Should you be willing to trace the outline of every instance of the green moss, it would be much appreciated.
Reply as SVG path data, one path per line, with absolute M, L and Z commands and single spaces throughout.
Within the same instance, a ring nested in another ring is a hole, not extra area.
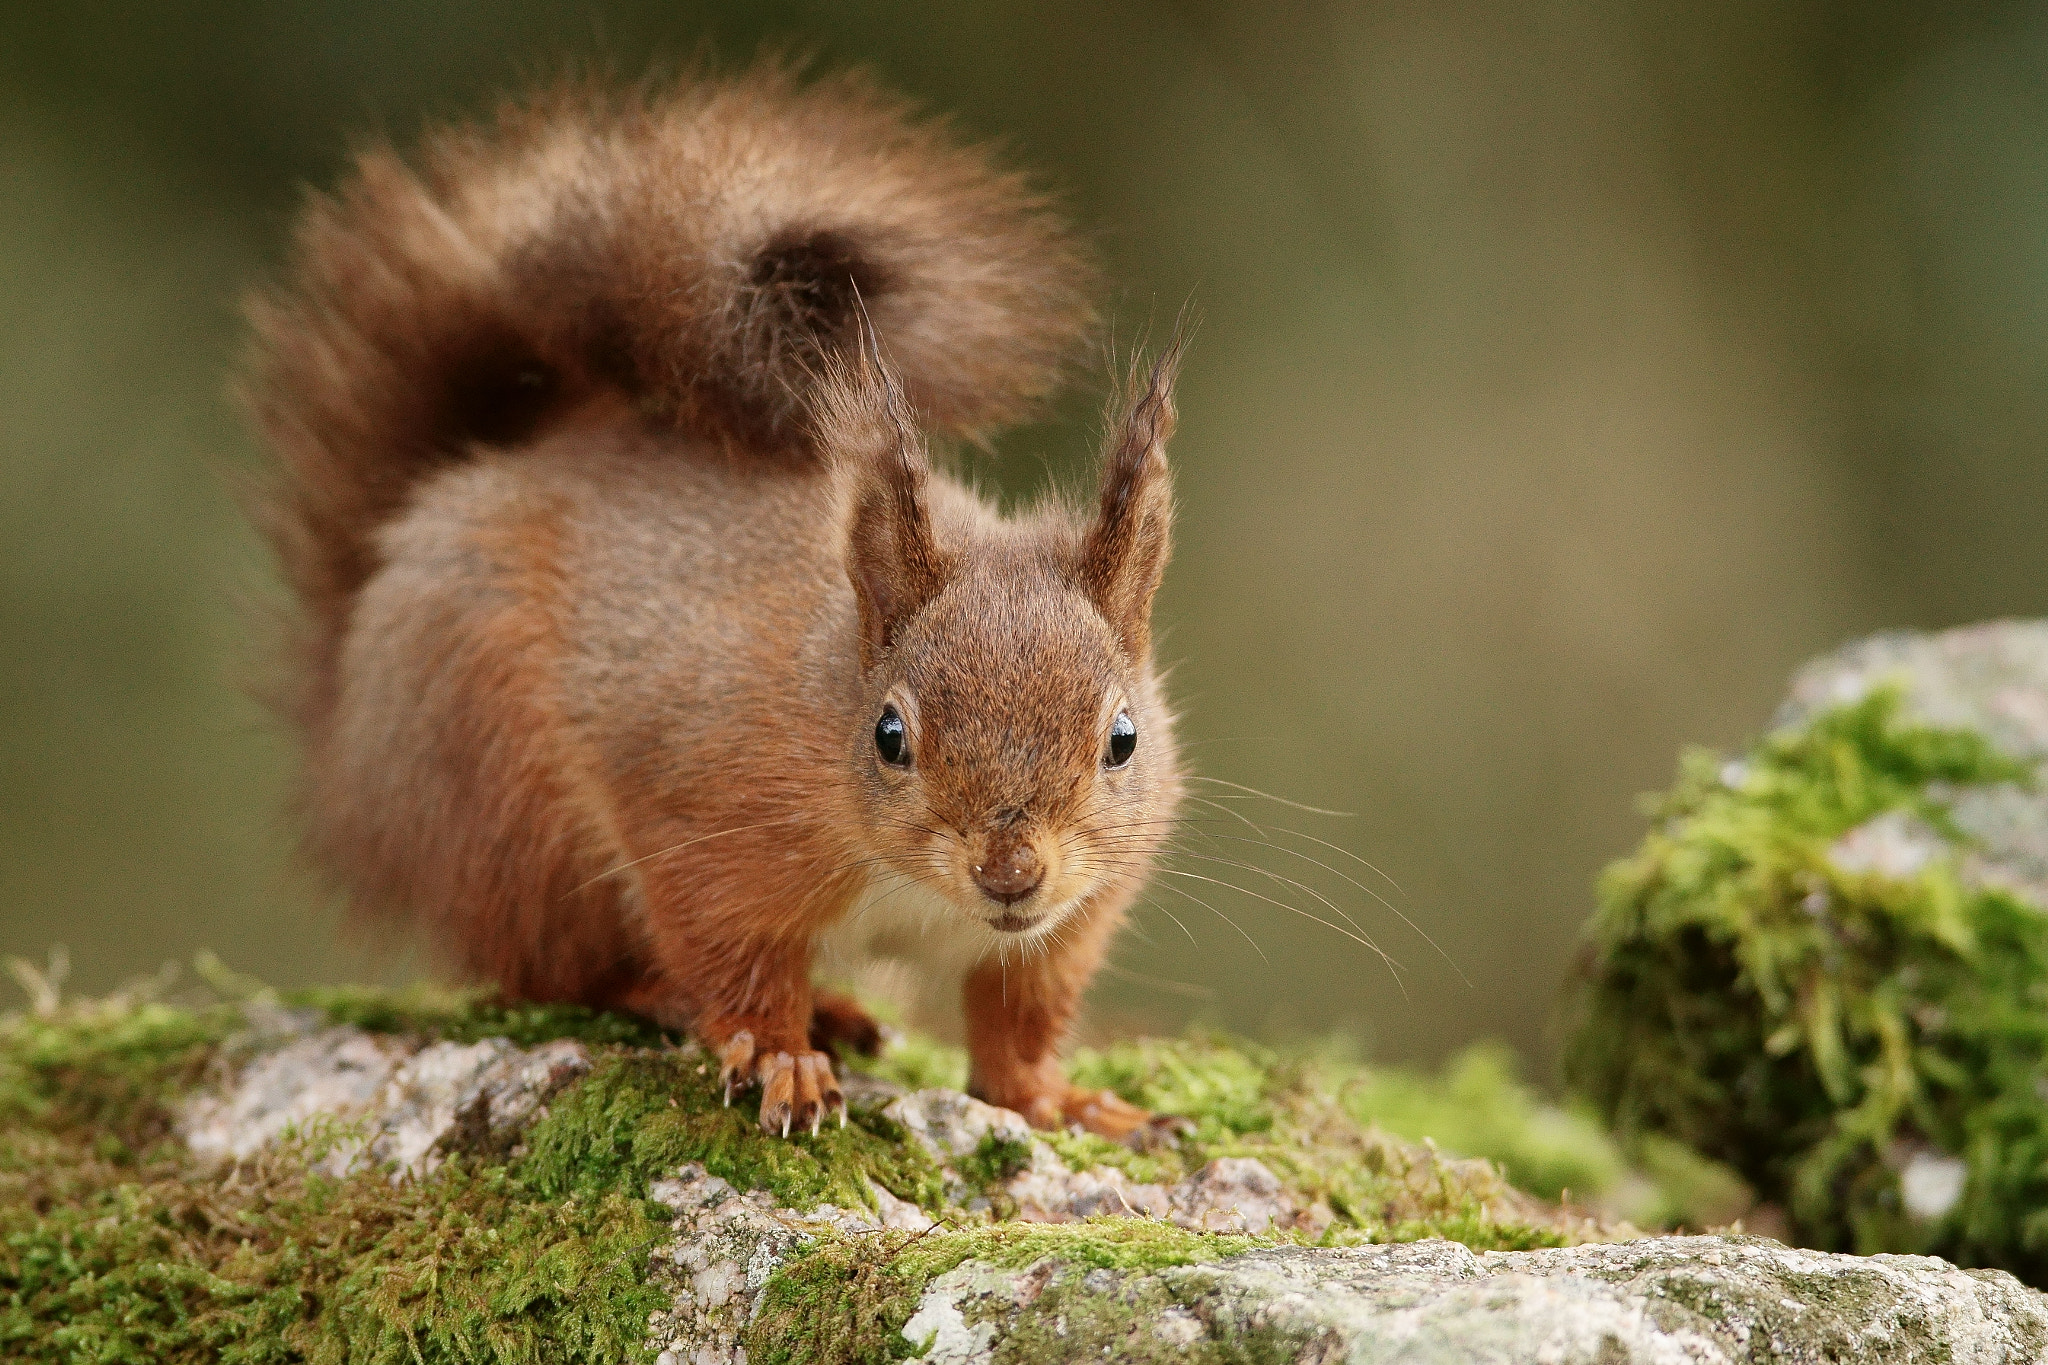
M 1520 1187 L 1548 1198 L 1561 1198 L 1569 1190 L 1588 1198 L 1619 1186 L 1629 1169 L 1618 1147 L 1592 1118 L 1545 1103 L 1521 1080 L 1511 1051 L 1501 1043 L 1480 1043 L 1457 1055 L 1439 1077 L 1392 1069 L 1364 1072 L 1342 1092 L 1345 1109 L 1358 1119 L 1412 1140 L 1432 1139 L 1450 1150 L 1491 1160 Z
M 868 1059 L 852 1053 L 841 1059 L 849 1069 L 887 1081 L 912 1091 L 935 1088 L 963 1091 L 967 1088 L 969 1065 L 965 1051 L 919 1034 L 898 1031 L 878 1057 Z
M 650 1312 L 663 1298 L 644 1287 L 645 1253 L 666 1228 L 623 1198 L 584 1207 L 543 1204 L 500 1167 L 476 1172 L 454 1161 L 428 1180 L 394 1185 L 379 1171 L 337 1182 L 308 1177 L 296 1152 L 227 1183 L 203 1179 L 169 1161 L 112 1167 L 71 1146 L 13 1133 L 0 1191 L 0 1355 L 11 1361 L 196 1362 L 321 1361 L 383 1365 L 481 1359 L 523 1362 L 558 1359 L 556 1343 L 577 1343 L 585 1360 L 632 1360 Z
M 1191 1347 L 1163 1340 L 1153 1328 L 1160 1315 L 1176 1303 L 1167 1286 L 1154 1279 L 1094 1288 L 1063 1274 L 1046 1284 L 1028 1310 L 1011 1323 L 995 1355 L 1000 1365 L 1034 1365 L 1038 1362 L 1082 1360 L 1114 1360 L 1120 1365 L 1165 1365 L 1169 1362 L 1208 1362 L 1226 1359 L 1245 1360 L 1243 1353 L 1222 1354 L 1218 1344 L 1204 1339 Z M 1276 1362 L 1294 1357 L 1276 1352 L 1268 1357 Z
M 1121 1365 L 1280 1365 L 1302 1359 L 1304 1343 L 1299 1332 L 1287 1332 L 1269 1323 L 1258 1323 L 1243 1331 L 1216 1323 L 1191 1343 L 1172 1340 L 1156 1331 L 1161 1315 L 1181 1305 L 1176 1286 L 1154 1278 L 1125 1279 L 1109 1284 L 1094 1283 L 1079 1275 L 1054 1275 L 1024 1311 L 1004 1314 L 1006 1331 L 992 1353 L 996 1365 L 1044 1365 L 1077 1360 L 1116 1361 Z
M 1977 734 L 1904 723 L 1896 694 L 1881 692 L 1766 741 L 1732 772 L 1710 754 L 1690 753 L 1641 850 L 1604 874 L 1568 1061 L 1569 1075 L 1628 1140 L 1646 1134 L 1675 1140 L 1732 1166 L 1790 1212 L 1801 1240 L 1831 1249 L 1934 1251 L 1966 1264 L 2002 1266 L 2048 1283 L 2048 1100 L 2041 1092 L 2041 1058 L 2048 1049 L 2048 918 L 2004 892 L 1964 880 L 1966 845 L 1948 815 L 1947 794 L 1957 788 L 2027 779 Z M 1926 823 L 1947 851 L 1906 877 L 1843 871 L 1827 851 L 1847 831 L 1892 811 Z M 1915 1220 L 1903 1209 L 1897 1173 L 1905 1154 L 1926 1145 L 1966 1161 L 1969 1175 L 1960 1201 L 1941 1218 Z
M 1323 1078 L 1310 1076 L 1301 1057 L 1287 1057 L 1243 1041 L 1210 1035 L 1175 1040 L 1133 1040 L 1102 1049 L 1078 1049 L 1068 1069 L 1077 1085 L 1108 1089 L 1140 1106 L 1189 1120 L 1193 1129 L 1176 1145 L 1142 1152 L 1091 1134 L 1068 1132 L 1041 1135 L 1073 1170 L 1110 1166 L 1143 1183 L 1172 1183 L 1183 1179 L 1214 1157 L 1258 1154 L 1285 1144 L 1295 1131 L 1279 1136 L 1275 1124 Z
M 1256 1239 L 1189 1232 L 1169 1224 L 1130 1219 L 1104 1219 L 1063 1225 L 1009 1223 L 915 1234 L 888 1232 L 822 1239 L 813 1249 L 786 1262 L 766 1284 L 743 1338 L 749 1360 L 771 1365 L 845 1365 L 908 1358 L 917 1349 L 900 1334 L 928 1284 L 970 1260 L 1001 1269 L 1020 1269 L 1051 1257 L 1078 1268 L 1139 1272 L 1219 1260 L 1264 1244 Z
M 1442 1158 L 1434 1148 L 1395 1140 L 1373 1123 L 1370 1100 L 1389 1094 L 1383 1074 L 1358 1066 L 1333 1049 L 1284 1053 L 1213 1035 L 1191 1039 L 1140 1041 L 1078 1055 L 1071 1072 L 1080 1083 L 1107 1086 L 1132 1101 L 1192 1120 L 1195 1129 L 1175 1147 L 1140 1153 L 1089 1135 L 1049 1134 L 1045 1138 L 1071 1167 L 1114 1166 L 1139 1182 L 1175 1183 L 1219 1157 L 1254 1157 L 1273 1171 L 1304 1205 L 1322 1204 L 1334 1217 L 1325 1239 L 1338 1242 L 1401 1240 L 1444 1235 L 1480 1248 L 1554 1244 L 1580 1238 L 1589 1230 L 1512 1188 L 1491 1162 Z M 1467 1086 L 1467 1103 L 1498 1103 L 1499 1086 Z M 1517 1123 L 1529 1116 L 1511 1109 L 1498 1123 L 1501 1135 L 1518 1133 Z M 1438 1083 L 1413 1082 L 1413 1094 Z
M 1141 1183 L 1173 1183 L 1183 1178 L 1189 1171 L 1188 1153 L 1180 1148 L 1165 1148 L 1142 1152 L 1094 1134 L 1069 1129 L 1038 1134 L 1072 1171 L 1102 1167 L 1118 1169 L 1131 1179 Z
M 620 1192 L 567 1201 L 538 1188 L 520 1167 L 450 1160 L 431 1178 L 394 1183 L 380 1170 L 332 1181 L 309 1173 L 308 1151 L 285 1146 L 241 1166 L 227 1181 L 194 1168 L 168 1134 L 172 1106 L 241 1019 L 231 1006 L 194 1009 L 120 998 L 0 1021 L 0 1086 L 8 1112 L 0 1127 L 0 1359 L 39 1362 L 410 1365 L 491 1360 L 507 1365 L 563 1359 L 626 1361 L 641 1357 L 647 1314 L 666 1299 L 645 1282 L 646 1251 L 667 1232 L 666 1214 Z
M 330 1024 L 355 1026 L 371 1032 L 412 1034 L 464 1043 L 501 1036 L 524 1048 L 567 1037 L 590 1044 L 651 1047 L 663 1044 L 663 1032 L 651 1022 L 626 1015 L 600 1012 L 576 1005 L 505 1002 L 489 989 L 464 989 L 421 983 L 395 990 L 356 986 L 317 986 L 284 993 L 285 1004 L 319 1010 Z
M 1526 1164 L 1539 1172 L 1538 1191 L 1553 1197 L 1568 1185 L 1588 1197 L 1621 1184 L 1633 1171 L 1591 1122 L 1543 1104 L 1515 1078 L 1504 1049 L 1474 1050 L 1442 1080 L 1362 1068 L 1334 1050 L 1286 1053 L 1214 1034 L 1182 1039 L 1147 1039 L 1076 1051 L 1068 1073 L 1078 1085 L 1110 1089 L 1136 1104 L 1191 1120 L 1194 1130 L 1176 1146 L 1141 1152 L 1095 1135 L 1070 1131 L 1039 1134 L 1072 1170 L 1111 1167 L 1140 1183 L 1173 1184 L 1217 1157 L 1252 1156 L 1272 1168 L 1307 1203 L 1326 1201 L 1340 1222 L 1335 1236 L 1389 1239 L 1445 1234 L 1484 1247 L 1549 1244 L 1571 1235 L 1547 1224 L 1550 1213 L 1527 1201 L 1509 1209 L 1511 1190 L 1499 1173 L 1482 1164 L 1445 1161 L 1367 1132 L 1374 1125 L 1413 1139 L 1436 1137 L 1463 1154 Z M 975 1185 L 995 1185 L 1023 1165 L 1028 1149 L 982 1150 L 954 1166 Z M 921 1059 L 927 1046 L 912 1042 L 907 1055 Z M 1574 1155 L 1580 1141 L 1591 1155 Z
M 764 1134 L 758 1126 L 758 1097 L 745 1097 L 726 1108 L 712 1064 L 696 1052 L 627 1053 L 602 1059 L 592 1073 L 554 1103 L 549 1116 L 530 1131 L 522 1169 L 527 1180 L 548 1197 L 597 1197 L 614 1190 L 643 1195 L 650 1180 L 694 1160 L 739 1189 L 766 1189 L 792 1208 L 810 1208 L 822 1202 L 846 1208 L 870 1207 L 869 1178 L 899 1197 L 936 1209 L 942 1201 L 938 1167 L 895 1123 L 877 1114 L 855 1113 L 845 1128 L 829 1118 L 815 1135 L 799 1133 L 786 1140 Z
M 1032 1148 L 1029 1142 L 1004 1138 L 992 1131 L 983 1136 L 974 1152 L 953 1162 L 955 1170 L 969 1183 L 984 1188 L 993 1187 L 1007 1181 L 1031 1163 Z
M 1125 1218 L 1106 1218 L 1068 1224 L 1004 1223 L 933 1234 L 908 1245 L 897 1259 L 906 1272 L 926 1282 L 970 1260 L 1005 1269 L 1021 1269 L 1051 1256 L 1084 1268 L 1140 1272 L 1175 1266 L 1213 1262 L 1271 1243 L 1266 1239 L 1196 1232 L 1165 1222 Z
M 1435 1075 L 1390 1068 L 1358 1069 L 1342 1088 L 1343 1105 L 1356 1119 L 1412 1141 L 1430 1141 L 1458 1154 L 1490 1160 L 1519 1190 L 1601 1209 L 1638 1227 L 1722 1226 L 1740 1217 L 1755 1200 L 1746 1183 L 1732 1170 L 1668 1139 L 1639 1134 L 1625 1151 L 1586 1105 L 1566 1107 L 1547 1101 L 1521 1079 L 1513 1053 L 1503 1044 L 1483 1041 L 1464 1050 Z
M 1109 1089 L 1144 1107 L 1193 1120 L 1198 1139 L 1208 1142 L 1271 1130 L 1274 1120 L 1271 1101 L 1277 1072 L 1287 1071 L 1279 1055 L 1250 1044 L 1212 1037 L 1192 1040 L 1135 1040 L 1101 1050 L 1078 1049 L 1068 1068 L 1076 1085 Z
M 475 1177 L 460 1169 L 433 1182 L 415 1216 L 396 1220 L 341 1267 L 308 1343 L 309 1359 L 381 1365 L 426 1361 L 623 1361 L 645 1356 L 643 1341 L 649 1313 L 667 1304 L 667 1295 L 646 1282 L 646 1253 L 670 1234 L 667 1216 L 653 1217 L 642 1202 L 614 1193 L 589 1201 L 540 1199 L 512 1172 L 487 1171 Z
M 922 1287 L 898 1267 L 895 1260 L 914 1234 L 882 1232 L 864 1236 L 825 1239 L 815 1249 L 786 1261 L 766 1283 L 741 1337 L 750 1365 L 866 1365 L 909 1357 L 914 1352 L 900 1331 L 913 1313 Z
M 125 995 L 42 1014 L 0 1015 L 0 1128 L 28 1124 L 47 1130 L 88 1133 L 139 1150 L 159 1140 L 169 1129 L 168 1101 L 196 1082 L 219 1045 L 243 1024 L 239 1011 L 226 1006 L 194 1011 Z

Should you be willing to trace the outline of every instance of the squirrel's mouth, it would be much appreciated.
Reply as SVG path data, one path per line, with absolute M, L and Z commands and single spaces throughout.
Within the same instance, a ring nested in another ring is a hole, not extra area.
M 1041 914 L 1007 911 L 999 915 L 990 917 L 988 921 L 991 927 L 1006 933 L 1022 933 L 1036 927 L 1043 918 Z

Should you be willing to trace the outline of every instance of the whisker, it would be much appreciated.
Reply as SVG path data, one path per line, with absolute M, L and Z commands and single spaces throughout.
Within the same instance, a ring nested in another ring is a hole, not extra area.
M 1233 817 L 1263 835 L 1263 830 L 1251 819 L 1228 805 L 1210 798 L 1199 796 L 1192 793 L 1185 793 L 1185 799 L 1212 808 L 1221 813 Z
M 1170 910 L 1162 906 L 1154 906 L 1169 918 L 1181 931 L 1191 944 L 1199 950 L 1199 944 L 1184 922 Z
M 885 815 L 878 817 L 888 823 L 935 838 L 943 838 L 948 837 L 945 832 L 926 825 L 892 816 Z
M 1150 834 L 1135 834 L 1130 831 L 1156 825 L 1191 824 L 1188 833 L 1213 843 L 1222 840 L 1265 847 L 1303 861 L 1334 876 L 1377 901 L 1419 937 L 1451 967 L 1469 989 L 1472 982 L 1453 956 L 1410 916 L 1382 894 L 1335 867 L 1300 850 L 1276 842 L 1269 836 L 1275 833 L 1305 840 L 1348 858 L 1385 880 L 1399 895 L 1407 892 L 1383 869 L 1350 850 L 1307 833 L 1282 826 L 1263 827 L 1234 810 L 1218 805 L 1220 809 L 1255 830 L 1262 837 L 1254 839 L 1193 828 L 1192 823 L 1167 819 L 1128 822 L 1089 832 L 1097 842 L 1124 846 L 1156 840 L 1163 849 L 1177 851 L 1191 857 L 1202 857 L 1176 845 L 1175 841 Z M 1352 918 L 1310 888 L 1309 892 L 1357 927 Z M 1252 864 L 1238 863 L 1240 867 L 1274 878 L 1278 875 Z M 1212 805 L 1218 804 L 1199 797 L 1189 798 Z
M 1357 813 L 1315 807 L 1278 796 L 1241 784 L 1203 775 L 1186 774 L 1187 780 L 1208 782 L 1233 789 L 1253 797 L 1269 800 L 1282 805 L 1309 813 L 1347 818 L 1356 818 Z
M 1192 901 L 1213 913 L 1246 940 L 1266 965 L 1270 966 L 1270 960 L 1255 939 L 1232 918 L 1209 902 L 1180 887 L 1161 883 L 1158 889 L 1172 892 Z M 1157 906 L 1160 910 L 1178 921 L 1164 906 Z
M 1338 878 L 1378 902 L 1429 945 L 1459 976 L 1468 987 L 1472 984 L 1457 962 L 1426 930 L 1385 896 L 1339 869 L 1300 850 L 1276 843 L 1269 839 L 1251 839 L 1247 837 L 1193 830 L 1198 836 L 1213 842 L 1223 840 L 1269 848 L 1284 855 L 1299 859 Z M 1380 871 L 1364 860 L 1337 846 L 1296 831 L 1277 829 L 1280 833 L 1294 834 L 1348 856 L 1374 871 Z M 1165 846 L 1169 853 L 1198 858 L 1204 857 L 1180 847 L 1167 840 Z M 1250 863 L 1236 862 L 1236 866 L 1272 877 L 1279 875 Z M 1116 839 L 1123 836 L 1097 835 L 1100 842 L 1114 844 Z M 1331 904 L 1334 910 L 1356 926 L 1354 921 L 1340 909 Z M 1329 901 L 1308 888 L 1304 888 L 1328 906 Z M 1399 892 L 1400 886 L 1388 876 L 1387 881 Z M 1134 836 L 1148 839 L 1153 836 Z
M 1296 857 L 1337 877 L 1376 900 L 1413 932 L 1423 939 L 1453 970 L 1467 987 L 1471 988 L 1472 982 L 1455 959 L 1424 929 L 1411 917 L 1383 895 L 1340 870 L 1298 850 L 1268 842 L 1266 846 L 1285 854 Z M 1334 845 L 1327 845 L 1340 854 L 1346 851 Z M 1220 835 L 1212 837 L 1229 839 L 1237 836 Z M 1388 879 L 1398 892 L 1400 886 Z M 1284 833 L 1299 833 L 1283 830 Z
M 1375 864 L 1343 847 L 1301 831 L 1275 826 L 1277 832 L 1304 839 L 1352 859 L 1387 881 L 1396 892 L 1405 896 L 1406 892 L 1393 877 Z
M 828 878 L 874 865 L 887 865 L 893 867 L 896 859 L 888 855 L 877 855 L 870 857 L 862 858 L 836 865 L 820 874 L 823 878 Z
M 880 896 L 863 904 L 848 923 L 855 924 L 872 911 L 903 891 L 913 887 L 925 885 L 941 879 L 945 873 L 936 870 L 928 873 L 918 874 L 897 874 L 897 883 Z
M 1215 990 L 1195 984 L 1173 981 L 1136 972 L 1105 960 L 1101 969 L 1112 976 L 1138 984 L 1196 999 L 1211 1000 L 1215 998 Z
M 1380 958 L 1399 982 L 1399 964 L 1386 952 L 1368 939 L 1303 909 L 1224 880 L 1182 870 L 1161 868 L 1162 874 L 1203 881 L 1249 896 L 1308 919 L 1361 944 Z
M 715 838 L 795 823 L 808 817 L 792 816 L 781 819 L 716 831 L 677 843 L 606 870 L 571 889 L 563 898 L 574 895 L 598 882 L 639 865 Z
M 1240 870 L 1252 872 L 1309 894 L 1345 921 L 1352 928 L 1363 934 L 1363 930 L 1349 914 L 1307 884 L 1248 862 L 1196 853 L 1183 849 L 1172 850 L 1172 855 L 1216 863 Z
M 1156 908 L 1178 927 L 1190 943 L 1199 949 L 1199 944 L 1184 922 L 1169 909 L 1148 901 L 1140 901 L 1133 904 L 1133 909 L 1142 908 Z M 1135 881 L 1128 872 L 1118 871 L 1111 871 L 1108 879 L 1120 879 L 1127 883 Z M 1163 885 L 1156 888 L 1160 889 L 1179 892 L 1179 888 Z M 1253 943 L 1254 950 L 1258 950 L 1256 943 Z
M 1215 915 L 1247 941 L 1266 964 L 1270 966 L 1270 960 L 1262 948 L 1243 927 L 1223 911 L 1201 897 L 1180 887 L 1167 883 L 1154 883 L 1152 889 L 1167 891 L 1192 901 Z M 1144 907 L 1157 909 L 1179 927 L 1192 944 L 1197 942 L 1182 920 L 1166 907 L 1148 900 L 1139 903 Z M 1123 876 L 1128 879 L 1128 874 L 1113 874 Z

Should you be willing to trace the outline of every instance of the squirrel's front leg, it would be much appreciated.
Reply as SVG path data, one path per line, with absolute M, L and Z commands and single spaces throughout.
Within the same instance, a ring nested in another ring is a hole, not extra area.
M 1011 963 L 985 962 L 966 979 L 964 1008 L 971 1065 L 970 1092 L 979 1099 L 1019 1112 L 1036 1128 L 1056 1128 L 1075 1122 L 1090 1132 L 1143 1149 L 1171 1141 L 1187 1127 L 1185 1120 L 1150 1112 L 1106 1090 L 1089 1090 L 1067 1082 L 1057 1051 L 1074 1018 L 1082 993 L 1097 967 L 1120 916 L 1104 912 L 1094 916 L 1050 950 Z
M 784 944 L 755 943 L 720 954 L 703 954 L 686 994 L 698 1004 L 693 1031 L 717 1056 L 727 1105 L 738 1090 L 758 1085 L 761 1092 L 759 1123 L 764 1131 L 787 1138 L 795 1129 L 815 1132 L 826 1111 L 836 1109 L 841 1126 L 846 1122 L 845 1100 L 835 1077 L 830 1056 L 810 1046 L 813 1008 L 808 951 Z M 722 959 L 724 969 L 708 973 L 701 968 L 707 958 Z

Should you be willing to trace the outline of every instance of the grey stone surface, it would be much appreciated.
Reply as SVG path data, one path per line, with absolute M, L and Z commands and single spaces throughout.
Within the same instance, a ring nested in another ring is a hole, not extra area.
M 740 1337 L 763 1287 L 779 1266 L 822 1234 L 869 1234 L 880 1228 L 920 1231 L 932 1226 L 923 1211 L 871 1185 L 877 1209 L 842 1210 L 827 1204 L 802 1212 L 780 1207 L 764 1192 L 740 1192 L 696 1163 L 689 1163 L 672 1178 L 654 1182 L 649 1195 L 676 1213 L 675 1240 L 651 1254 L 649 1275 L 672 1294 L 671 1307 L 656 1312 L 650 1320 L 648 1344 L 659 1365 L 745 1365 Z
M 955 1164 L 992 1140 L 1028 1153 L 1018 1171 L 1000 1187 L 1010 1216 L 1026 1222 L 1066 1223 L 1096 1217 L 1130 1216 L 1163 1219 L 1197 1231 L 1253 1235 L 1286 1230 L 1322 1231 L 1334 1218 L 1326 1208 L 1301 1209 L 1268 1168 L 1251 1158 L 1220 1158 L 1185 1180 L 1171 1186 L 1138 1182 L 1112 1167 L 1074 1171 L 1031 1128 L 1023 1116 L 952 1091 L 933 1089 L 900 1096 L 882 1110 L 928 1149 L 946 1172 L 948 1199 L 976 1213 L 991 1209 L 996 1202 L 961 1178 Z
M 2048 757 L 2048 621 L 1999 621 L 1932 633 L 1888 632 L 1861 640 L 1805 665 L 1794 677 L 1790 692 L 1773 723 L 1776 728 L 1793 727 L 1823 708 L 1857 702 L 1879 685 L 1894 684 L 1903 690 L 1907 714 L 1936 725 L 1978 730 L 2008 754 L 2037 761 Z
M 2002 621 L 1934 633 L 1889 632 L 1849 645 L 1802 668 L 1773 724 L 1778 729 L 1795 727 L 1827 707 L 1854 703 L 1882 685 L 1899 688 L 1906 716 L 1931 724 L 1975 730 L 2003 753 L 2042 772 L 2048 761 L 2048 621 Z M 2010 783 L 1947 792 L 1952 816 L 1969 841 L 1955 847 L 1927 824 L 1894 811 L 1844 835 L 1831 851 L 1831 859 L 1845 871 L 1907 877 L 1935 858 L 1954 855 L 1968 883 L 1999 887 L 2048 912 L 2048 782 L 2032 789 Z
M 338 1176 L 365 1162 L 391 1164 L 398 1175 L 430 1172 L 450 1149 L 503 1150 L 537 1117 L 547 1097 L 590 1067 L 587 1051 L 580 1043 L 564 1039 L 523 1050 L 502 1039 L 430 1043 L 336 1026 L 312 1031 L 261 1053 L 228 1086 L 190 1101 L 181 1116 L 181 1134 L 196 1156 L 215 1161 L 244 1160 L 288 1134 L 311 1140 L 320 1150 L 319 1166 Z
M 652 1253 L 649 1274 L 672 1294 L 671 1308 L 656 1311 L 650 1322 L 648 1343 L 660 1365 L 738 1365 L 746 1359 L 739 1338 L 761 1290 L 780 1264 L 822 1232 L 850 1222 L 834 1210 L 822 1210 L 808 1219 L 778 1207 L 764 1192 L 741 1193 L 693 1162 L 671 1179 L 654 1183 L 650 1197 L 676 1212 L 676 1241 Z
M 1950 1365 L 2016 1365 L 2048 1359 L 2048 1299 L 1998 1272 L 1966 1272 L 1932 1258 L 1889 1256 L 1862 1258 L 1794 1250 L 1758 1239 L 1685 1237 L 1518 1253 L 1477 1253 L 1444 1241 L 1345 1249 L 1274 1247 L 1209 1265 L 1127 1273 L 1042 1263 L 1016 1272 L 966 1264 L 932 1282 L 904 1331 L 909 1346 L 927 1345 L 925 1360 L 971 1365 L 1050 1344 L 1053 1359 L 1243 1359 L 1460 1365 L 1718 1365 L 1739 1362 L 1946 1362 Z

